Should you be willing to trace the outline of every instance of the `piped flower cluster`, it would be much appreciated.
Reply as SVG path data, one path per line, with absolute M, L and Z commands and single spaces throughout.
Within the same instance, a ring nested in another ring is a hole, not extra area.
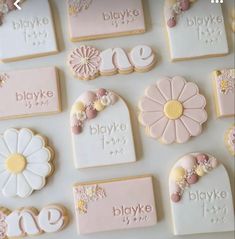
M 5 239 L 6 237 L 7 225 L 5 220 L 7 215 L 2 211 L 0 209 L 0 239 Z
M 77 16 L 77 14 L 83 10 L 87 10 L 92 2 L 94 0 L 68 0 L 69 11 L 69 15 L 73 16 Z
M 2 73 L 4 74 L 0 74 L 0 88 L 3 87 L 3 86 L 6 82 L 9 77 L 6 73 Z
M 75 134 L 79 134 L 81 133 L 84 126 L 85 121 L 93 119 L 99 114 L 97 113 L 102 111 L 107 107 L 116 103 L 118 99 L 118 96 L 114 94 L 114 93 L 102 88 L 101 88 L 95 92 L 91 91 L 88 91 L 83 94 L 75 103 L 72 108 L 71 115 L 71 124 L 72 132 Z
M 223 94 L 227 94 L 233 91 L 235 87 L 235 70 L 233 69 L 225 69 L 227 70 L 220 71 L 216 71 L 218 84 L 220 91 Z
M 171 184 L 170 189 L 171 187 L 171 200 L 176 203 L 180 201 L 182 197 L 185 190 L 190 187 L 190 185 L 197 183 L 200 178 L 201 177 L 212 170 L 216 167 L 217 167 L 218 162 L 217 161 L 214 157 L 210 157 L 209 155 L 201 153 L 202 154 L 192 155 L 188 155 L 182 158 L 177 166 L 173 168 L 173 169 L 170 175 Z

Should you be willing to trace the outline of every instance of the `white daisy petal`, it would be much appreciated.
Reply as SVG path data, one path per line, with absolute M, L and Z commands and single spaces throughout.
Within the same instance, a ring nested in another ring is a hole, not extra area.
M 190 137 L 190 134 L 180 119 L 178 119 L 175 121 L 176 133 L 176 139 L 177 143 L 184 143 L 188 141 Z
M 199 92 L 198 86 L 194 83 L 190 82 L 187 82 L 185 86 L 178 99 L 179 101 L 183 102 L 195 95 Z
M 172 80 L 171 84 L 172 86 L 172 100 L 177 100 L 179 97 L 186 83 L 185 79 L 183 77 L 177 76 L 175 77 L 173 77 Z
M 18 153 L 23 153 L 27 146 L 30 142 L 33 136 L 32 130 L 31 132 L 29 129 L 26 129 L 24 128 L 19 131 L 18 140 Z
M 21 196 L 19 197 L 24 198 L 30 196 L 32 194 L 33 190 L 27 181 L 23 174 L 18 174 L 17 177 L 17 192 L 18 196 Z
M 51 171 L 51 167 L 50 164 L 46 163 L 42 164 L 28 164 L 26 169 L 40 176 L 45 177 L 49 175 Z
M 175 125 L 174 120 L 169 120 L 169 121 L 166 127 L 161 139 L 162 139 L 162 141 L 166 144 L 172 144 L 175 140 L 176 136 L 175 135 Z
M 148 87 L 145 92 L 146 96 L 153 100 L 154 101 L 159 103 L 160 104 L 164 104 L 166 101 L 166 99 L 164 98 L 156 85 L 151 85 L 153 86 Z
M 183 115 L 181 118 L 182 121 L 187 129 L 191 135 L 192 136 L 197 136 L 201 134 L 202 128 L 200 124 L 192 119 L 189 118 Z
M 146 126 L 150 126 L 152 125 L 164 116 L 163 112 L 141 112 L 139 116 L 139 120 L 142 124 Z
M 25 177 L 27 182 L 28 182 L 32 189 L 37 190 L 39 190 L 43 188 L 45 184 L 45 182 L 44 178 L 31 172 L 27 170 L 26 169 L 23 173 L 23 174 Z
M 28 145 L 23 153 L 26 157 L 36 152 L 44 147 L 44 139 L 42 137 L 38 136 L 34 136 Z
M 5 164 L 4 163 L 0 163 L 0 174 L 1 172 L 6 170 Z
M 188 117 L 200 123 L 200 124 L 204 123 L 207 119 L 207 114 L 205 110 L 201 109 L 185 109 L 183 114 Z
M 4 139 L 11 153 L 15 153 L 17 152 L 18 138 L 18 131 L 14 129 L 9 129 L 4 132 Z
M 0 173 L 0 189 L 2 189 L 6 183 L 10 176 L 10 173 L 9 172 L 5 170 L 4 172 Z
M 43 148 L 27 157 L 27 162 L 30 163 L 42 163 L 47 162 L 51 159 L 51 155 L 49 150 L 45 148 Z
M 168 78 L 161 78 L 157 83 L 157 85 L 161 93 L 167 101 L 171 100 L 172 99 L 171 90 L 171 80 Z
M 163 111 L 163 105 L 154 101 L 151 99 L 147 97 L 143 97 L 140 101 L 139 104 L 139 108 L 143 111 L 151 111 L 149 112 Z
M 3 137 L 1 135 L 0 138 L 0 155 L 4 156 L 8 156 L 10 153 L 9 149 L 7 147 L 6 142 L 5 142 Z
M 184 108 L 189 109 L 204 108 L 206 104 L 206 101 L 204 96 L 200 95 L 196 95 L 192 97 L 183 103 Z
M 9 197 L 13 197 L 17 195 L 17 175 L 15 174 L 11 174 L 10 178 L 9 179 L 4 186 L 2 190 L 2 193 L 5 195 L 3 196 Z
M 166 127 L 169 120 L 168 118 L 164 117 L 158 121 L 152 126 L 149 128 L 150 132 L 149 132 L 151 137 L 155 138 L 157 139 L 161 137 Z
M 8 156 L 4 156 L 0 154 L 0 164 L 3 163 L 5 163 L 5 161 L 7 157 Z

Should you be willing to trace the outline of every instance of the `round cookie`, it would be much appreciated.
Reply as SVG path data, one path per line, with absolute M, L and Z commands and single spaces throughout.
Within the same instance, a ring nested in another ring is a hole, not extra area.
M 39 135 L 35 135 L 31 130 L 24 128 L 18 130 L 11 128 L 5 131 L 0 137 L 0 189 L 3 195 L 7 197 L 15 197 L 17 196 L 23 198 L 30 196 L 34 190 L 40 190 L 45 186 L 46 182 L 46 178 L 52 174 L 53 170 L 52 160 L 53 158 L 53 152 L 51 148 L 47 145 L 46 139 Z
M 225 144 L 228 150 L 231 154 L 233 157 L 235 154 L 235 125 L 234 125 L 231 127 L 226 131 L 224 141 L 225 139 Z
M 199 90 L 196 84 L 191 82 L 187 82 L 184 78 L 177 76 L 170 78 L 162 78 L 157 81 L 156 84 L 150 86 L 145 90 L 145 94 L 139 102 L 139 121 L 146 129 L 147 135 L 156 139 L 160 139 L 162 143 L 166 144 L 179 143 L 184 143 L 188 141 L 191 136 L 197 136 L 201 134 L 202 130 L 202 125 L 207 119 L 207 114 L 205 110 L 206 101 L 203 95 L 199 94 Z

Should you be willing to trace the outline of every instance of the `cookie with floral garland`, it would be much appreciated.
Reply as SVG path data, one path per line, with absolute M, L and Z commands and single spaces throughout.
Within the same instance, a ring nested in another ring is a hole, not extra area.
M 39 134 L 35 135 L 31 130 L 24 128 L 18 130 L 11 128 L 5 131 L 0 137 L 0 190 L 4 196 L 9 197 L 19 197 L 24 198 L 28 197 L 36 190 L 41 190 L 46 184 L 46 180 L 53 172 L 53 166 L 52 162 L 53 158 L 53 151 L 48 145 L 46 139 Z
M 228 174 L 224 166 L 216 158 L 209 154 L 198 152 L 188 154 L 180 158 L 174 165 L 170 173 L 169 180 L 170 201 L 173 221 L 174 235 L 183 235 L 203 233 L 209 233 L 234 231 L 234 212 L 232 194 Z
M 101 88 L 97 90 L 92 90 L 85 92 L 77 98 L 72 107 L 70 115 L 72 142 L 73 146 L 75 167 L 80 168 L 109 165 L 135 162 L 136 158 L 130 117 L 128 107 L 122 98 L 112 91 Z

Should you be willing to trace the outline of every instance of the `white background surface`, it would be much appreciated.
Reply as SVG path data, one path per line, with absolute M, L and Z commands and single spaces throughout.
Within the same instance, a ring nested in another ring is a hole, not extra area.
M 10 127 L 27 127 L 48 137 L 51 145 L 55 148 L 56 156 L 55 161 L 56 171 L 49 179 L 47 186 L 43 190 L 33 193 L 28 199 L 8 199 L 0 195 L 0 205 L 13 209 L 28 206 L 33 206 L 39 208 L 51 203 L 60 203 L 68 208 L 71 221 L 66 229 L 56 234 L 45 234 L 36 238 L 63 239 L 61 238 L 73 239 L 77 238 L 102 239 L 166 239 L 175 238 L 172 233 L 172 228 L 168 188 L 168 174 L 175 161 L 184 154 L 195 151 L 204 151 L 216 156 L 226 167 L 230 176 L 230 180 L 234 182 L 234 159 L 227 151 L 223 142 L 224 133 L 231 125 L 234 119 L 216 119 L 212 95 L 212 86 L 209 76 L 210 72 L 217 68 L 228 68 L 234 66 L 234 49 L 232 45 L 232 35 L 228 23 L 228 12 L 234 0 L 224 0 L 223 7 L 230 50 L 230 54 L 225 57 L 170 63 L 168 46 L 163 18 L 163 0 L 143 0 L 144 4 L 147 26 L 147 33 L 139 35 L 85 42 L 101 49 L 118 46 L 129 50 L 137 44 L 147 44 L 154 48 L 158 55 L 158 64 L 151 72 L 141 74 L 135 73 L 127 75 L 117 75 L 110 77 L 101 77 L 89 82 L 82 82 L 73 78 L 66 64 L 66 58 L 70 50 L 79 45 L 69 41 L 65 0 L 51 0 L 52 5 L 60 51 L 58 55 L 6 64 L 0 64 L 0 71 L 57 65 L 60 71 L 63 107 L 63 112 L 57 115 L 2 121 L 0 123 L 0 133 Z M 109 88 L 122 96 L 128 103 L 131 111 L 137 152 L 138 162 L 132 164 L 88 169 L 78 171 L 74 168 L 70 134 L 69 115 L 70 107 L 74 101 L 82 92 L 91 88 L 98 88 L 100 87 Z M 95 234 L 84 236 L 77 236 L 72 190 L 72 185 L 77 182 L 82 181 L 96 180 L 127 176 L 142 175 L 150 172 L 155 178 L 155 190 L 158 216 L 159 222 L 155 227 Z M 150 84 L 154 83 L 162 75 L 172 76 L 179 75 L 185 76 L 188 80 L 195 81 L 207 99 L 207 110 L 209 117 L 208 122 L 204 124 L 204 129 L 202 135 L 192 139 L 187 144 L 165 146 L 146 136 L 142 127 L 138 125 L 136 116 L 138 100 L 144 93 L 144 89 Z M 178 237 L 176 238 L 203 239 L 234 239 L 234 233 L 224 233 Z

